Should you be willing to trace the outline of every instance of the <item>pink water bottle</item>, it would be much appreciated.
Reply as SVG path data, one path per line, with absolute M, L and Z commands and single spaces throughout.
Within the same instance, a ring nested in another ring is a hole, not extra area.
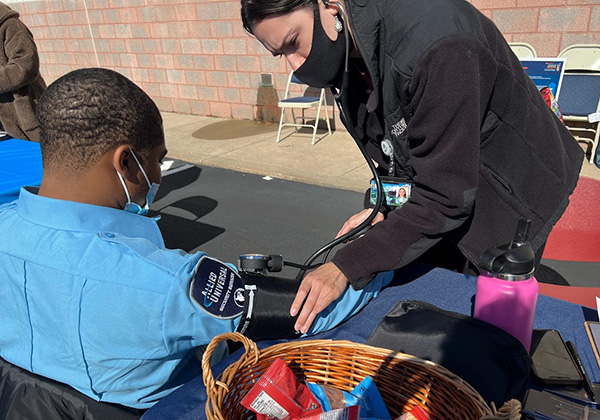
M 522 219 L 518 222 L 515 238 L 511 243 L 487 250 L 481 257 L 479 268 L 481 273 L 477 280 L 474 317 L 492 324 L 506 331 L 521 341 L 527 351 L 530 350 L 539 286 L 534 276 L 535 255 L 528 241 L 528 234 L 530 221 Z

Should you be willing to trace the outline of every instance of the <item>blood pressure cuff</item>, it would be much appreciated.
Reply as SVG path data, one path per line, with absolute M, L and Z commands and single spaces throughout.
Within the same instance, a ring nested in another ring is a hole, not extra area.
M 254 341 L 297 338 L 302 334 L 297 333 L 294 328 L 297 317 L 290 316 L 289 311 L 300 284 L 298 280 L 258 274 L 241 273 L 245 291 L 245 301 L 241 320 L 237 331 L 243 334 Z
M 463 314 L 443 310 L 426 302 L 416 301 L 401 301 L 385 317 L 369 339 L 367 344 L 408 354 L 440 364 L 466 381 L 475 388 L 488 404 L 492 401 L 499 407 L 513 397 L 522 401 L 527 387 L 531 366 L 531 358 L 519 340 L 496 326 Z

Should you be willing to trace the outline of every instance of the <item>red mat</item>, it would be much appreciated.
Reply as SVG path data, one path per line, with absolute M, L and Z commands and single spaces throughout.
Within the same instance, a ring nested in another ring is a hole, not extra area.
M 580 177 L 576 188 L 570 199 L 570 203 L 562 217 L 555 226 L 550 234 L 544 251 L 543 258 L 558 260 L 571 261 L 600 262 L 600 181 L 587 177 Z

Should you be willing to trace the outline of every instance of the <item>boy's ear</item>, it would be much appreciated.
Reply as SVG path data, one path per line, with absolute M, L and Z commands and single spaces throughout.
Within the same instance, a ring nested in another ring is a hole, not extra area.
M 123 176 L 123 178 L 130 181 L 135 178 L 135 165 L 132 165 L 133 158 L 131 152 L 129 145 L 121 145 L 112 150 L 112 155 L 111 159 L 113 167 Z

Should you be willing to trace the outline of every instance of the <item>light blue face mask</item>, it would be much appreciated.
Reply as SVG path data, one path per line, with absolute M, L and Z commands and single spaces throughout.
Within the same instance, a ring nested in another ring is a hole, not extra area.
M 124 208 L 125 211 L 143 216 L 147 214 L 150 206 L 153 202 L 160 186 L 160 184 L 155 183 L 151 183 L 138 159 L 130 147 L 129 151 L 130 150 L 147 183 L 149 188 L 148 192 L 146 196 L 146 202 L 143 208 L 137 203 L 131 201 L 130 195 L 127 188 L 123 178 L 121 174 L 117 171 L 116 171 L 120 181 L 123 187 L 128 201 Z

